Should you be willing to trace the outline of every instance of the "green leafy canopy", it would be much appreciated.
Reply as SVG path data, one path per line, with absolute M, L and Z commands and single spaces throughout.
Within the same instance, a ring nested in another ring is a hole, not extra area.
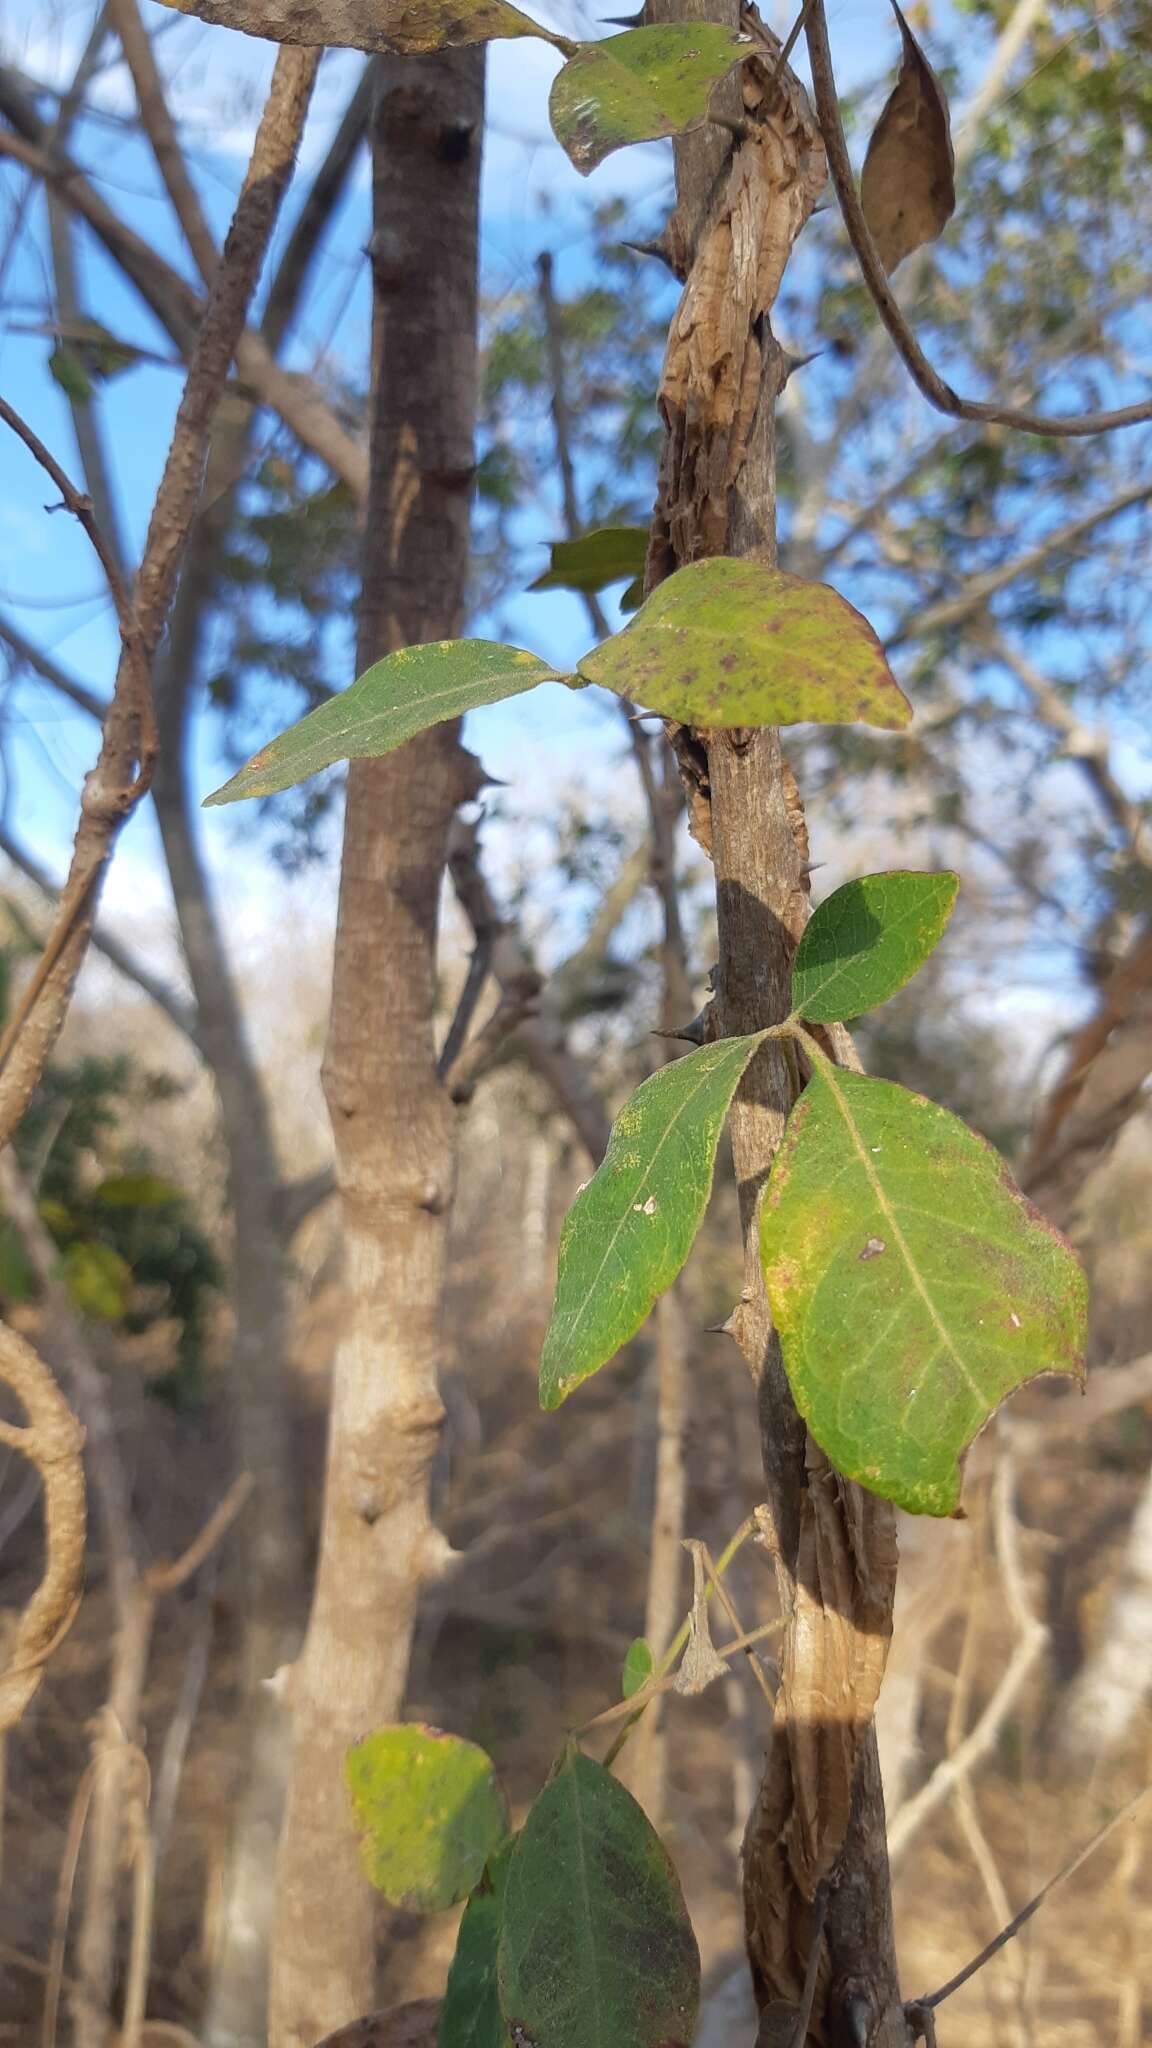
M 840 1472 L 913 1512 L 948 1516 L 958 1508 L 964 1452 L 1009 1392 L 1046 1371 L 1082 1375 L 1086 1328 L 1086 1284 L 1073 1250 L 1024 1198 L 995 1151 L 946 1109 L 891 1083 L 834 1068 L 809 1041 L 814 1073 L 791 1116 L 767 1186 L 761 1218 L 762 1260 L 771 1307 L 795 1401 L 814 1437 Z

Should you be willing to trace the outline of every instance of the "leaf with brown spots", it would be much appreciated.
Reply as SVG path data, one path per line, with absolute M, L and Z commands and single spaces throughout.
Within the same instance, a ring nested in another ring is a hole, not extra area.
M 898 729 L 910 722 L 911 708 L 892 675 L 879 640 L 865 619 L 833 589 L 770 568 L 755 560 L 717 557 L 690 564 L 659 584 L 628 626 L 593 650 L 577 664 L 581 677 L 690 726 L 727 728 L 793 724 L 863 722 L 884 729 Z
M 869 144 L 861 179 L 861 206 L 885 268 L 890 274 L 907 255 L 939 236 L 955 209 L 954 165 L 947 98 L 895 1 L 891 0 L 904 47 L 898 80 L 881 114 Z
M 497 39 L 533 37 L 549 41 L 566 52 L 575 47 L 569 40 L 536 23 L 506 0 L 165 0 L 165 4 L 205 21 L 285 44 L 354 48 L 375 54 L 420 54 Z
M 765 1192 L 761 1223 L 762 1256 L 768 1293 L 794 1397 L 814 1439 L 841 1473 L 912 1512 L 950 1516 L 959 1504 L 963 1454 L 1003 1400 L 1027 1380 L 1050 1371 L 1082 1376 L 1086 1331 L 1086 1283 L 1074 1251 L 1019 1191 L 996 1152 L 949 1111 L 896 1085 L 834 1067 L 812 1046 L 813 1076 L 791 1116 Z

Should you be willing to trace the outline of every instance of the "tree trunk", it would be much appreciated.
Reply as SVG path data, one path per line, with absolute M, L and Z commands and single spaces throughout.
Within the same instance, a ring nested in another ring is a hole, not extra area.
M 909 2039 L 896 1977 L 882 1796 L 871 1717 L 890 1630 L 895 1576 L 894 1518 L 890 1507 L 838 1478 L 808 1438 L 792 1402 L 765 1294 L 758 1245 L 758 1202 L 792 1101 L 792 1079 L 778 1048 L 770 1045 L 753 1061 L 734 1105 L 731 1127 L 745 1245 L 745 1286 L 730 1324 L 756 1386 L 768 1498 L 761 1522 L 774 1559 L 785 1626 L 775 1720 L 764 1781 L 745 1841 L 745 1925 L 758 2003 L 798 2002 L 823 1900 L 824 1947 L 808 2038 L 834 2048 L 895 2048 Z M 770 328 L 770 313 L 789 254 L 824 185 L 821 141 L 802 89 L 787 68 L 766 91 L 772 58 L 746 65 L 730 112 L 754 111 L 757 122 L 742 140 L 713 128 L 676 146 L 678 205 L 668 240 L 687 277 L 660 388 L 667 431 L 649 561 L 649 583 L 699 556 L 726 553 L 775 562 L 775 406 L 788 370 Z M 750 1032 L 782 1020 L 790 1008 L 790 959 L 808 913 L 804 816 L 776 731 L 672 733 L 686 779 L 695 833 L 713 852 L 720 936 L 714 1019 L 719 1037 Z M 715 0 L 665 0 L 662 16 L 716 18 Z
M 436 1076 L 433 1030 L 438 907 L 452 813 L 480 784 L 454 726 L 434 729 L 389 758 L 350 767 L 330 1031 L 324 1069 L 343 1211 L 348 1299 L 335 1365 L 321 1557 L 307 1641 L 289 1686 L 293 1726 L 292 1780 L 279 1865 L 270 2040 L 274 2048 L 302 2048 L 375 2005 L 376 1899 L 363 1875 L 344 1782 L 345 1751 L 374 1726 L 401 1714 L 420 1584 L 437 1570 L 445 1548 L 429 1523 L 428 1481 L 443 1414 L 437 1383 L 447 1224 L 454 1172 L 455 1113 Z M 483 107 L 483 55 L 471 50 L 383 63 L 373 127 L 375 296 L 371 470 L 359 654 L 361 666 L 391 649 L 460 632 L 465 604 L 476 377 L 478 191 Z

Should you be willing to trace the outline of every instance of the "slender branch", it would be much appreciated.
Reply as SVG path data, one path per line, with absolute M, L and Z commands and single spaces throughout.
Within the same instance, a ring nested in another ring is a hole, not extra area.
M 81 1597 L 86 1529 L 85 1491 L 82 1452 L 84 1433 L 50 1372 L 29 1343 L 5 1326 L 0 1324 L 0 1375 L 24 1407 L 28 1422 L 22 1426 L 0 1421 L 0 1441 L 23 1454 L 40 1471 L 44 1492 L 45 1563 L 40 1583 L 8 1637 L 6 1662 L 0 1674 L 0 1735 L 16 1724 L 40 1685 L 45 1663 L 72 1623 Z
M 17 132 L 0 134 L 0 154 L 21 163 L 36 176 L 57 187 L 66 203 L 84 219 L 184 355 L 189 356 L 205 304 L 183 277 L 111 209 L 72 159 L 50 147 L 50 134 L 11 68 L 0 65 L 0 109 Z M 295 436 L 362 498 L 366 490 L 367 462 L 364 448 L 348 433 L 309 376 L 281 368 L 263 336 L 246 328 L 235 350 L 237 375 L 259 402 L 278 414 Z
M 1027 1599 L 1019 1557 L 1018 1528 L 1012 1506 L 1013 1462 L 1006 1448 L 1001 1453 L 995 1481 L 995 1501 L 997 1546 L 1007 1603 L 1018 1631 L 1018 1640 L 1011 1657 L 982 1714 L 964 1740 L 938 1764 L 923 1787 L 896 1812 L 890 1824 L 888 1841 L 890 1862 L 896 1865 L 928 1818 L 949 1798 L 957 1786 L 992 1749 L 999 1733 L 1025 1683 L 1047 1646 L 1048 1629 L 1035 1615 Z
M 1111 518 L 1152 498 L 1152 478 L 1146 477 L 1104 503 L 1076 516 L 1050 533 L 1030 549 L 997 567 L 969 578 L 957 596 L 934 603 L 902 622 L 886 640 L 886 646 L 890 649 L 961 624 L 986 607 L 991 598 L 1014 583 L 1033 574 L 1057 554 Z
M 153 758 L 150 669 L 171 602 L 199 495 L 212 425 L 271 233 L 291 174 L 319 60 L 319 52 L 281 51 L 217 276 L 197 336 L 165 466 L 156 497 L 131 610 L 116 570 L 97 534 L 91 532 L 121 618 L 122 652 L 97 764 L 86 781 L 70 873 L 61 896 L 57 919 L 34 977 L 0 1049 L 0 1141 L 11 1132 L 27 1104 L 61 1028 L 92 925 L 98 893 L 119 829 L 148 786 Z M 2 401 L 3 412 L 68 497 L 79 498 L 42 446 Z M 84 507 L 72 506 L 84 522 Z
M 197 1016 L 194 1007 L 187 1002 L 180 992 L 161 980 L 144 962 L 136 957 L 102 926 L 95 925 L 90 942 L 125 978 L 131 981 L 158 1006 L 180 1032 L 199 1048 Z M 60 892 L 47 873 L 0 823 L 0 853 L 32 881 L 42 894 L 52 902 L 58 902 Z
M 365 65 L 290 233 L 268 291 L 261 327 L 261 336 L 273 352 L 278 349 L 294 319 L 306 277 L 357 156 L 366 139 L 376 77 L 374 66 Z
M 1064 737 L 1066 755 L 1082 769 L 1108 818 L 1126 842 L 1128 854 L 1142 867 L 1152 867 L 1152 837 L 1144 810 L 1128 794 L 1115 771 L 1108 742 L 1102 733 L 1087 728 L 1053 682 L 1043 674 L 999 632 L 990 631 L 986 637 L 989 649 L 1014 675 L 1044 722 Z
M 1152 420 L 1152 400 L 1116 410 L 1075 415 L 1050 415 L 961 397 L 942 379 L 923 352 L 897 300 L 877 250 L 859 200 L 843 128 L 828 36 L 824 0 L 812 0 L 806 28 L 816 107 L 827 152 L 829 168 L 850 241 L 864 282 L 882 321 L 919 391 L 939 410 L 955 418 L 1011 427 L 1017 430 L 1061 438 L 1088 436 Z
M 163 82 L 155 58 L 151 37 L 145 28 L 135 0 L 108 0 L 108 11 L 132 77 L 142 128 L 151 148 L 175 214 L 205 284 L 211 286 L 219 261 L 217 246 L 187 170 L 166 99 Z
M 7 646 L 15 660 L 33 672 L 65 698 L 98 722 L 102 723 L 108 704 L 72 677 L 44 652 L 27 639 L 11 621 L 0 615 L 0 640 Z
M 1072 1858 L 1067 1861 L 999 1934 L 970 1962 L 942 1987 L 913 2005 L 910 2016 L 932 2011 L 963 1986 L 1028 1923 L 1054 1889 L 1077 1872 L 1117 1829 L 1135 1816 L 1152 1794 L 1152 1786 L 1147 1786 L 1098 1829 Z

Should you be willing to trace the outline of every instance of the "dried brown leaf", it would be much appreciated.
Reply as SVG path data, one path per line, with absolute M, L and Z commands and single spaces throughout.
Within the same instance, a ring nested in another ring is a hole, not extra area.
M 715 1649 L 711 1636 L 708 1612 L 708 1592 L 703 1543 L 693 1539 L 684 1543 L 692 1558 L 694 1583 L 693 1601 L 689 1627 L 689 1639 L 674 1684 L 676 1693 L 688 1696 L 699 1695 L 716 1679 L 727 1675 L 728 1665 Z
M 954 165 L 947 100 L 942 87 L 894 0 L 892 2 L 904 48 L 898 80 L 881 114 L 869 144 L 861 179 L 861 206 L 885 268 L 890 274 L 910 253 L 939 236 L 955 208 Z

